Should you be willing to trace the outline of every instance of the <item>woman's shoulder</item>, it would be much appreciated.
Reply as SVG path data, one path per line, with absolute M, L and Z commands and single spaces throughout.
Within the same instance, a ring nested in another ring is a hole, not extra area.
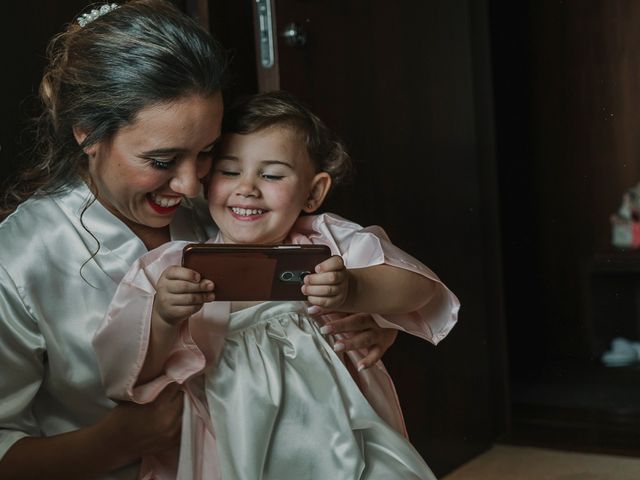
M 59 193 L 43 195 L 34 195 L 20 204 L 19 206 L 0 223 L 0 237 L 3 243 L 9 240 L 9 236 L 34 234 L 38 232 L 46 231 L 52 225 L 58 225 L 60 221 L 60 216 L 68 216 L 61 207 L 60 202 L 64 203 L 67 198 L 72 194 L 72 190 L 65 190 Z
M 0 223 L 0 263 L 5 266 L 12 263 L 14 258 L 21 252 L 27 249 L 37 248 L 41 249 L 43 245 L 57 244 L 57 248 L 65 248 L 60 239 L 59 233 L 68 230 L 72 222 L 70 218 L 73 214 L 73 205 L 69 205 L 69 196 L 73 194 L 70 190 L 66 190 L 57 194 L 33 196 L 22 203 Z

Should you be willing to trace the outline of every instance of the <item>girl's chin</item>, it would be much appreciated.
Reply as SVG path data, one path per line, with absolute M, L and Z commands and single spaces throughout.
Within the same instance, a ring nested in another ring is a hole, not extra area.
M 224 243 L 250 244 L 273 245 L 281 244 L 284 242 L 285 238 L 279 240 L 272 237 L 258 236 L 254 235 L 250 235 L 239 233 L 233 233 L 231 231 L 229 235 L 222 234 L 221 238 Z

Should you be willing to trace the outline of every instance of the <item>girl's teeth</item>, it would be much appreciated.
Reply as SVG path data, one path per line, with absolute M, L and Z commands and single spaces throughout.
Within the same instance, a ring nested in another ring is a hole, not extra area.
M 242 216 L 260 215 L 264 213 L 264 211 L 260 209 L 249 209 L 234 207 L 232 207 L 232 211 L 236 214 Z

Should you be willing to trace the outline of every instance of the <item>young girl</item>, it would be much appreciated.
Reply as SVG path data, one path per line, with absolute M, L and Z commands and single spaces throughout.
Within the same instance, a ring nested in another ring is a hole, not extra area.
M 220 230 L 216 243 L 300 244 L 317 243 L 328 245 L 334 256 L 317 266 L 316 273 L 306 276 L 302 290 L 311 305 L 325 314 L 313 319 L 305 302 L 212 302 L 215 298 L 215 279 L 200 279 L 197 273 L 179 266 L 183 242 L 175 242 L 146 254 L 122 281 L 103 325 L 94 341 L 108 393 L 113 397 L 147 403 L 170 383 L 185 384 L 186 398 L 179 463 L 169 455 L 149 457 L 143 465 L 144 478 L 304 479 L 433 479 L 433 473 L 408 441 L 394 387 L 380 362 L 366 370 L 365 352 L 353 351 L 341 358 L 344 342 L 329 335 L 335 316 L 327 311 L 371 312 L 379 325 L 404 330 L 436 343 L 449 332 L 456 320 L 459 302 L 431 271 L 391 245 L 381 228 L 366 229 L 333 215 L 302 215 L 318 209 L 332 186 L 343 178 L 350 165 L 341 145 L 314 115 L 284 92 L 255 95 L 226 112 L 222 139 L 217 147 L 208 190 L 209 210 Z

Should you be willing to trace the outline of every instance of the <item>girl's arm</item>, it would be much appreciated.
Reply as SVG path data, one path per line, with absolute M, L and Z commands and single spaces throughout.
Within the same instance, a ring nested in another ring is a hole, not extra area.
M 191 336 L 191 327 L 185 321 L 167 322 L 162 318 L 161 310 L 167 306 L 160 303 L 159 289 L 163 288 L 160 281 L 161 276 L 179 263 L 185 242 L 171 242 L 144 255 L 134 263 L 118 286 L 104 319 L 93 339 L 93 343 L 107 396 L 113 399 L 132 401 L 143 404 L 150 402 L 166 387 L 174 383 L 181 384 L 205 367 L 206 359 Z M 183 304 L 177 308 L 185 310 L 179 313 L 181 321 L 197 308 Z
M 437 287 L 436 281 L 408 270 L 385 264 L 347 270 L 341 257 L 335 255 L 317 266 L 314 274 L 305 277 L 303 290 L 312 304 L 323 308 L 347 312 L 356 312 L 375 313 L 383 315 L 408 313 L 419 309 L 429 303 Z
M 190 316 L 200 310 L 205 302 L 214 301 L 213 284 L 210 280 L 202 280 L 197 272 L 183 267 L 171 266 L 164 271 L 157 282 L 156 291 L 151 316 L 151 327 L 149 344 L 143 367 L 138 378 L 138 384 L 143 384 L 159 376 L 163 371 L 166 361 L 169 357 L 179 335 L 180 329 Z
M 430 301 L 434 294 L 437 284 L 431 279 L 418 274 L 411 271 L 388 265 L 375 266 L 348 270 L 349 282 L 347 298 L 340 310 L 348 312 L 365 312 L 382 314 L 404 314 L 420 309 Z
M 332 214 L 301 217 L 294 227 L 295 232 L 291 236 L 292 243 L 314 243 L 328 245 L 334 254 L 342 257 L 350 275 L 354 276 L 350 292 L 331 305 L 345 305 L 345 307 L 328 307 L 322 297 L 335 295 L 337 280 L 333 278 L 333 286 L 321 293 L 308 293 L 311 302 L 319 306 L 340 311 L 344 309 L 355 310 L 362 308 L 370 312 L 379 326 L 404 331 L 436 344 L 446 336 L 456 323 L 460 304 L 456 297 L 429 268 L 416 259 L 392 244 L 382 228 L 374 226 L 363 228 L 359 225 Z M 304 278 L 312 281 L 313 274 Z M 366 292 L 373 293 L 369 299 Z M 412 310 L 406 309 L 418 306 Z

